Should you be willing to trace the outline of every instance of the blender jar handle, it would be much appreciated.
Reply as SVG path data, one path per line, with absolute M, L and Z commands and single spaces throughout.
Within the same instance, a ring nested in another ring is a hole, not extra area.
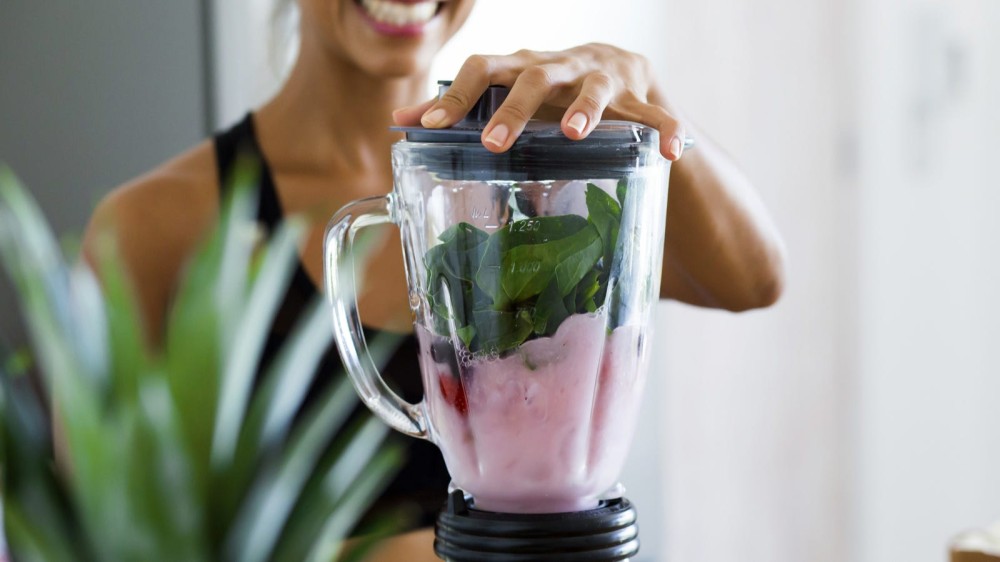
M 378 416 L 394 429 L 410 436 L 427 439 L 428 435 L 422 404 L 411 404 L 400 397 L 387 386 L 371 357 L 364 335 L 357 305 L 357 295 L 355 287 L 355 266 L 352 248 L 357 232 L 366 227 L 394 222 L 392 214 L 392 195 L 357 200 L 347 204 L 334 215 L 327 229 L 324 248 L 327 297 L 332 307 L 333 330 L 339 353 L 347 372 L 364 403 Z

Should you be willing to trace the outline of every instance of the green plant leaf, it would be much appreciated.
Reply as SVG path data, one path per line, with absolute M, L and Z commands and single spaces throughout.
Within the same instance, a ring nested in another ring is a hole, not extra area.
M 330 516 L 320 533 L 320 537 L 312 548 L 308 558 L 312 562 L 325 562 L 334 558 L 341 550 L 345 538 L 350 530 L 360 518 L 364 510 L 385 486 L 389 476 L 402 461 L 402 453 L 397 449 L 388 447 L 381 451 L 367 465 L 367 469 L 360 475 L 337 505 L 337 509 Z
M 277 544 L 283 527 L 310 475 L 314 473 L 321 456 L 357 402 L 354 390 L 349 380 L 345 378 L 327 392 L 323 399 L 310 409 L 298 428 L 291 436 L 288 448 L 277 465 L 263 473 L 261 478 L 254 482 L 247 495 L 248 504 L 243 512 L 247 516 L 241 516 L 233 524 L 233 534 L 226 546 L 236 559 L 251 561 L 265 561 Z M 382 337 L 395 342 L 396 337 L 391 334 L 380 335 L 376 340 Z M 375 341 L 372 348 L 385 350 L 385 346 Z
M 247 391 L 256 375 L 264 333 L 287 282 L 289 235 L 277 234 L 263 259 L 253 258 L 254 237 L 244 228 L 252 222 L 253 193 L 236 187 L 214 234 L 194 257 L 168 314 L 162 357 L 146 352 L 137 307 L 112 245 L 100 259 L 104 295 L 89 271 L 68 269 L 41 214 L 6 169 L 0 169 L 0 260 L 15 281 L 47 395 L 64 431 L 66 466 L 56 468 L 47 417 L 34 395 L 17 390 L 28 382 L 0 372 L 0 448 L 9 544 L 18 560 L 215 560 L 237 548 L 230 545 L 238 522 L 266 547 L 251 555 L 261 560 L 270 558 L 275 546 L 299 542 L 301 555 L 330 552 L 399 463 L 398 447 L 376 455 L 387 428 L 378 421 L 365 422 L 366 431 L 338 432 L 357 400 L 348 383 L 333 386 L 303 413 L 298 412 L 311 374 L 328 348 L 331 332 L 321 304 L 317 303 L 266 373 L 256 395 Z M 211 473 L 213 428 L 226 427 L 220 441 L 236 436 L 232 462 L 220 462 Z M 372 340 L 372 358 L 378 364 L 390 356 L 398 340 L 389 336 Z M 236 397 L 218 400 L 222 377 Z M 474 304 L 485 299 L 468 287 Z
M 107 347 L 110 351 L 110 385 L 108 389 L 115 397 L 135 403 L 139 376 L 149 369 L 151 360 L 146 342 L 135 295 L 123 269 L 119 266 L 118 255 L 112 238 L 108 237 L 99 242 L 96 254 L 104 295 L 103 318 L 106 323 Z
M 128 496 L 130 506 L 132 542 L 136 543 L 136 560 L 151 557 L 175 560 L 207 560 L 207 536 L 202 505 L 192 478 L 192 471 L 167 382 L 161 377 L 147 377 L 142 379 L 137 407 L 122 411 L 121 423 L 127 428 L 125 445 L 131 454 L 125 459 Z
M 319 468 L 308 483 L 294 512 L 287 523 L 285 531 L 274 555 L 273 560 L 305 560 L 318 542 L 336 542 L 347 533 L 345 529 L 338 538 L 328 524 L 334 516 L 339 519 L 337 529 L 349 528 L 360 518 L 370 501 L 387 483 L 393 471 L 402 461 L 402 448 L 394 444 L 381 444 L 388 430 L 384 423 L 370 416 L 353 421 L 347 431 L 343 432 L 327 453 Z M 351 494 L 357 499 L 345 504 L 347 495 Z M 358 485 L 362 479 L 369 483 L 365 489 Z
M 90 551 L 78 532 L 79 524 L 67 506 L 68 496 L 51 462 L 47 462 L 52 445 L 46 413 L 24 378 L 12 379 L 10 373 L 0 368 L 0 464 L 3 468 L 4 507 L 7 539 L 13 551 L 24 555 L 23 559 L 54 560 L 74 560 Z
M 50 528 L 39 524 L 30 516 L 24 513 L 21 506 L 26 504 L 21 501 L 7 499 L 4 506 L 4 530 L 7 540 L 12 552 L 17 552 L 18 560 L 32 562 L 74 562 L 81 559 L 81 553 L 70 544 L 62 540 L 64 536 Z
M 263 261 L 262 271 L 255 281 L 244 309 L 237 333 L 224 357 L 221 391 L 213 438 L 212 461 L 216 467 L 230 463 L 235 452 L 239 435 L 253 387 L 256 370 L 264 350 L 264 344 L 273 319 L 282 300 L 298 261 L 298 245 L 306 225 L 294 220 L 284 222 L 269 245 Z

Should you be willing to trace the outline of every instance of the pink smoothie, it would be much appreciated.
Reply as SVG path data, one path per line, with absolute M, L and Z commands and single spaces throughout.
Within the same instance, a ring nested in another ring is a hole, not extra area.
M 543 513 L 577 511 L 596 507 L 601 495 L 616 485 L 635 426 L 645 372 L 638 327 L 623 326 L 608 334 L 604 315 L 584 314 L 569 316 L 552 337 L 529 341 L 507 357 L 470 357 L 418 325 L 427 412 L 431 421 L 432 438 L 442 450 L 455 486 L 471 493 L 478 509 L 512 513 Z M 460 380 L 451 372 L 456 364 L 461 372 Z M 450 358 L 440 356 L 447 353 L 455 354 Z

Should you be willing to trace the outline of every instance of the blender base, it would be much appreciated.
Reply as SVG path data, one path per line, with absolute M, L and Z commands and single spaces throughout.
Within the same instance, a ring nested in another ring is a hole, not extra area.
M 612 562 L 625 561 L 636 555 L 639 549 L 637 513 L 633 505 L 625 498 L 603 501 L 595 509 L 579 512 L 547 514 L 515 514 L 480 511 L 471 507 L 462 490 L 455 490 L 450 495 L 447 502 L 439 516 L 435 528 L 434 553 L 447 562 L 570 562 Z

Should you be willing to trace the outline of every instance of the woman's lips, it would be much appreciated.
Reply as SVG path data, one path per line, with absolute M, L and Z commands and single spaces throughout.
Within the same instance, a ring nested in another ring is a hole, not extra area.
M 359 0 L 356 4 L 364 18 L 379 33 L 395 36 L 412 36 L 421 34 L 426 26 L 440 10 L 440 3 L 436 1 Z

